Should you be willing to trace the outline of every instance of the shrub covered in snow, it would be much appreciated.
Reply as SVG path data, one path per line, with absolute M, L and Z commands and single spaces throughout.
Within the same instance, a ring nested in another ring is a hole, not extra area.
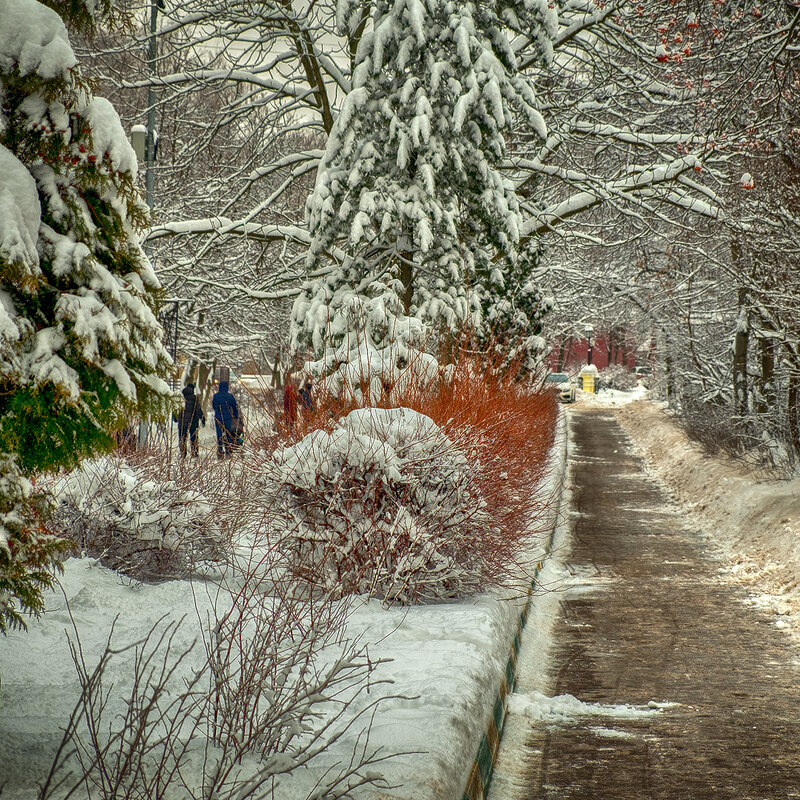
M 106 566 L 143 580 L 173 578 L 187 573 L 195 561 L 215 557 L 221 542 L 221 534 L 214 520 L 211 506 L 201 494 L 181 487 L 175 481 L 153 479 L 142 470 L 110 456 L 84 462 L 81 467 L 54 482 L 52 489 L 56 502 L 52 525 L 88 554 L 99 558 Z
M 636 377 L 632 371 L 623 365 L 614 364 L 609 366 L 600 373 L 600 380 L 603 387 L 625 391 L 634 389 L 636 386 Z
M 394 602 L 426 601 L 466 595 L 477 590 L 484 582 L 486 565 L 476 541 L 492 522 L 477 488 L 472 467 L 463 453 L 429 417 L 407 408 L 384 409 L 370 408 L 351 411 L 330 433 L 317 429 L 294 445 L 276 452 L 266 467 L 277 496 L 277 511 L 288 526 L 283 543 L 293 572 L 333 593 L 366 593 Z

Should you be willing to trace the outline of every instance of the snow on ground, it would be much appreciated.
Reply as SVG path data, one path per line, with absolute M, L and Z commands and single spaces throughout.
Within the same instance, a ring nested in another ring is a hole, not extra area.
M 451 800 L 462 795 L 503 675 L 529 580 L 524 574 L 516 588 L 487 592 L 465 601 L 386 609 L 376 601 L 355 600 L 347 624 L 348 635 L 368 644 L 371 661 L 387 660 L 372 673 L 370 693 L 357 699 L 355 711 L 379 696 L 387 697 L 372 722 L 369 746 L 383 748 L 382 755 L 400 754 L 376 766 L 393 788 L 380 790 L 368 787 L 356 796 L 371 800 Z M 4 800 L 25 800 L 36 797 L 36 783 L 44 776 L 80 689 L 66 641 L 74 620 L 88 665 L 95 666 L 114 623 L 116 644 L 127 644 L 143 637 L 160 618 L 184 619 L 176 641 L 178 649 L 188 647 L 215 601 L 206 591 L 209 584 L 176 581 L 155 585 L 134 584 L 87 558 L 68 559 L 60 588 L 47 596 L 47 610 L 40 620 L 31 620 L 29 633 L 11 632 L 0 647 L 0 782 Z M 116 656 L 108 676 L 113 683 L 111 710 L 123 710 L 133 651 Z M 281 800 L 305 798 L 326 762 L 284 784 L 275 796 Z M 326 758 L 348 758 L 360 729 L 358 725 Z M 559 485 L 563 475 L 563 447 L 558 447 L 547 492 Z M 202 663 L 202 646 L 182 664 L 186 672 Z M 532 543 L 529 569 L 543 556 L 543 542 Z
M 362 602 L 349 617 L 348 631 L 370 643 L 370 659 L 392 659 L 373 673 L 374 688 L 362 704 L 379 695 L 403 695 L 410 699 L 389 699 L 380 709 L 371 728 L 370 746 L 384 748 L 384 753 L 410 753 L 378 766 L 395 790 L 365 796 L 387 798 L 453 798 L 461 795 L 506 658 L 520 604 L 487 594 L 468 602 L 386 609 L 375 601 Z M 156 586 L 131 584 L 88 558 L 67 561 L 61 591 L 51 593 L 46 614 L 25 633 L 12 632 L 3 643 L 0 659 L 2 690 L 0 721 L 0 782 L 8 781 L 2 793 L 4 800 L 36 798 L 36 780 L 44 777 L 79 690 L 66 639 L 72 627 L 66 601 L 79 629 L 84 656 L 91 667 L 97 662 L 115 619 L 115 641 L 121 644 L 138 640 L 165 614 L 174 619 L 187 616 L 175 645 L 186 648 L 197 633 L 198 607 L 201 619 L 211 604 L 200 586 L 196 593 L 189 582 L 175 581 Z M 276 796 L 283 800 L 306 797 L 312 774 L 291 782 Z M 131 654 L 114 661 L 109 678 L 117 686 L 127 686 Z M 186 668 L 199 666 L 202 652 L 196 648 Z M 339 748 L 338 756 L 347 757 L 351 741 Z
M 71 612 L 79 631 L 86 660 L 93 667 L 102 651 L 116 618 L 115 641 L 126 644 L 141 639 L 161 616 L 196 618 L 191 583 L 175 581 L 155 586 L 133 584 L 88 558 L 72 558 L 66 562 L 59 588 L 47 595 L 47 610 L 40 620 L 29 622 L 29 632 L 10 632 L 3 642 L 0 652 L 0 679 L 3 685 L 0 700 L 0 783 L 6 782 L 2 795 L 13 800 L 36 796 L 36 781 L 45 775 L 79 692 L 78 682 L 65 635 L 72 632 Z M 127 684 L 125 672 L 130 661 L 122 660 L 112 665 L 110 678 L 116 683 Z M 175 644 L 186 648 L 196 634 L 190 625 L 184 625 Z
M 583 702 L 569 694 L 552 697 L 536 691 L 525 694 L 517 693 L 510 695 L 508 707 L 509 712 L 546 725 L 554 724 L 558 725 L 569 724 L 576 719 L 589 716 L 619 719 L 638 719 L 658 712 L 657 708 L 648 706 L 639 707 L 627 704 L 615 705 Z
M 629 391 L 623 390 L 607 389 L 609 388 L 602 389 L 596 394 L 577 390 L 576 394 L 578 402 L 589 405 L 610 406 L 617 406 L 628 405 L 637 400 L 647 397 L 649 393 L 647 389 L 643 384 L 639 383 L 635 389 Z

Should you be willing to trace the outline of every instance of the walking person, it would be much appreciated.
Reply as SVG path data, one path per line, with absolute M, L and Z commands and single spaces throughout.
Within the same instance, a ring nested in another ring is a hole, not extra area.
M 230 456 L 234 445 L 234 431 L 238 430 L 239 420 L 239 409 L 235 397 L 229 392 L 229 383 L 225 381 L 220 381 L 218 391 L 213 395 L 212 404 L 214 410 L 217 442 L 217 455 L 219 459 Z
M 184 408 L 178 416 L 179 452 L 182 459 L 186 459 L 187 451 L 187 437 L 189 438 L 192 457 L 199 457 L 198 427 L 201 422 L 204 427 L 206 420 L 202 410 L 199 399 L 194 393 L 194 384 L 190 383 L 181 391 L 185 399 Z
M 308 378 L 299 393 L 299 398 L 303 408 L 303 413 L 309 415 L 314 413 L 314 405 L 313 398 L 311 393 L 312 389 L 312 383 L 310 378 Z
M 296 379 L 287 373 L 285 380 L 285 385 L 283 398 L 284 421 L 289 431 L 294 431 L 297 419 L 297 413 L 299 397 L 296 385 Z

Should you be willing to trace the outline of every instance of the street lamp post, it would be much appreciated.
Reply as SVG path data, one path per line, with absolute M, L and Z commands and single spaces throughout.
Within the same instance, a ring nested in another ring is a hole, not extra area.
M 157 136 L 155 128 L 155 114 L 156 96 L 154 79 L 156 75 L 157 41 L 156 35 L 158 11 L 159 7 L 163 8 L 163 0 L 151 0 L 149 34 L 147 44 L 147 52 L 148 72 L 151 79 L 148 93 L 147 126 L 135 125 L 131 130 L 131 143 L 138 159 L 145 163 L 145 200 L 151 212 L 154 206 L 154 172 Z M 139 424 L 138 439 L 138 448 L 144 448 L 148 442 L 150 430 L 150 422 L 144 418 Z M 152 256 L 152 244 L 145 240 L 144 251 L 149 261 Z
M 589 324 L 585 325 L 585 334 L 587 342 L 587 365 L 592 365 L 593 361 L 593 345 L 592 341 L 593 331 L 593 326 Z
M 148 74 L 151 79 L 148 91 L 148 101 L 146 125 L 134 125 L 131 130 L 131 143 L 138 159 L 144 163 L 145 169 L 145 200 L 151 212 L 154 205 L 154 170 L 158 137 L 155 126 L 156 104 L 155 78 L 157 73 L 156 61 L 157 57 L 157 25 L 158 9 L 163 7 L 163 0 L 151 0 L 150 27 L 147 43 L 147 52 Z M 145 245 L 146 253 L 150 248 L 146 241 Z

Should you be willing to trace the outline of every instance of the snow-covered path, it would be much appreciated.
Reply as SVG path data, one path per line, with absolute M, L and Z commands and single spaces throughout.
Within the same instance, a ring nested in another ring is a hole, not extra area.
M 800 797 L 800 670 L 791 641 L 764 611 L 747 602 L 747 590 L 723 577 L 714 549 L 668 499 L 663 489 L 645 474 L 612 410 L 588 407 L 571 413 L 574 530 L 570 563 L 571 580 L 564 581 L 550 647 L 549 668 L 544 687 L 534 665 L 529 676 L 521 659 L 517 693 L 511 697 L 511 729 L 524 732 L 505 739 L 489 800 L 590 798 L 684 800 L 771 800 Z M 534 663 L 542 655 L 529 649 Z

